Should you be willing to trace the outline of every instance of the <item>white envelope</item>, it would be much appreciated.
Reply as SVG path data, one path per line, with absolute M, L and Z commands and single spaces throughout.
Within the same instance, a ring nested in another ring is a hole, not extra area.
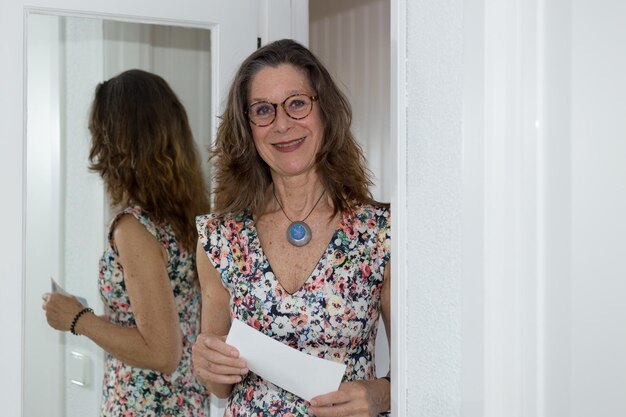
M 88 305 L 87 300 L 83 297 L 73 295 L 64 290 L 51 276 L 51 291 L 54 293 L 59 293 L 66 296 L 70 296 L 76 298 L 83 306 L 88 307 Z
M 319 358 L 290 347 L 269 337 L 238 320 L 234 318 L 226 342 L 239 350 L 241 356 L 246 362 L 249 369 L 256 374 L 278 386 L 306 400 L 312 399 L 313 397 L 338 390 L 346 368 L 345 364 Z

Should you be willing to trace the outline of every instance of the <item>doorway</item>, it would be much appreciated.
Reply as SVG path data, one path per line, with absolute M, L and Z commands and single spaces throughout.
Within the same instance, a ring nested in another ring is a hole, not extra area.
M 390 128 L 390 47 L 390 0 L 385 0 L 316 0 L 309 3 L 309 48 L 320 58 L 345 94 L 352 106 L 353 114 L 353 132 L 365 154 L 374 184 L 372 188 L 373 197 L 378 201 L 390 202 L 393 187 L 394 175 L 391 152 L 392 148 L 392 140 Z M 376 343 L 376 363 L 377 375 L 381 376 L 386 375 L 389 370 L 389 353 L 384 326 L 381 320 Z

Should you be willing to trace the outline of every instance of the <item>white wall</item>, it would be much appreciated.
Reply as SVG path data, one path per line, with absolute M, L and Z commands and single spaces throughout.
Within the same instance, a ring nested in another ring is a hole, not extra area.
M 407 318 L 406 340 L 407 362 L 407 402 L 404 416 L 431 416 L 452 417 L 460 415 L 461 343 L 462 316 L 461 311 L 461 212 L 462 206 L 463 106 L 463 4 L 462 0 L 421 1 L 406 1 L 406 52 L 407 56 L 406 69 L 406 127 L 407 237 L 408 250 L 407 269 L 406 282 L 408 304 L 406 308 Z
M 572 416 L 571 384 L 572 378 L 572 314 L 573 310 L 571 281 L 572 273 L 572 126 L 571 121 L 572 107 L 572 2 L 568 0 L 559 0 L 546 5 L 545 16 L 546 26 L 545 30 L 546 40 L 544 51 L 543 83 L 548 91 L 544 103 L 544 133 L 551 140 L 545 141 L 543 165 L 550 168 L 550 175 L 545 178 L 544 184 L 545 206 L 544 223 L 545 227 L 544 276 L 549 277 L 544 284 L 543 306 L 544 312 L 544 360 L 545 366 L 543 383 L 545 387 L 543 412 L 542 416 Z
M 24 120 L 17 123 L 11 123 L 20 113 L 15 110 L 23 108 L 26 98 L 22 81 L 24 76 L 20 71 L 19 82 L 13 82 L 8 78 L 0 77 L 0 120 L 5 127 L 0 143 L 0 187 L 7 197 L 3 205 L 0 220 L 0 229 L 4 232 L 5 239 L 0 240 L 0 277 L 3 289 L 0 293 L 0 328 L 2 328 L 2 346 L 0 350 L 3 358 L 0 362 L 0 402 L 3 406 L 3 413 L 8 416 L 21 416 L 21 411 L 23 352 L 23 323 L 22 298 L 24 294 L 24 261 L 23 257 L 25 240 L 24 219 L 24 147 Z M 4 62 L 22 62 L 24 58 L 21 51 L 24 40 L 23 28 L 16 16 L 22 17 L 20 7 L 7 2 L 0 2 L 0 27 L 13 32 L 13 36 L 0 43 L 0 54 Z
M 622 191 L 626 182 L 626 126 L 623 122 L 626 108 L 626 59 L 622 53 L 626 44 L 626 5 L 619 1 L 561 0 L 551 2 L 519 0 L 503 2 L 461 0 L 440 2 L 406 1 L 407 71 L 407 206 L 409 229 L 407 349 L 409 366 L 405 416 L 524 417 L 625 416 L 626 360 L 625 302 L 626 248 L 626 198 Z
M 626 325 L 626 305 L 624 298 L 626 291 L 626 59 L 626 3 L 619 1 L 573 0 L 572 5 L 571 80 L 571 307 L 571 416 L 626 416 Z

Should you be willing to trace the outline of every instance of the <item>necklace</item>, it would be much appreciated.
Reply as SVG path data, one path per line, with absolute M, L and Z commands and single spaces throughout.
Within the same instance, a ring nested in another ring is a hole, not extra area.
M 285 216 L 291 223 L 287 229 L 286 236 L 289 243 L 297 247 L 302 247 L 309 243 L 312 237 L 312 233 L 310 227 L 305 222 L 306 220 L 316 208 L 325 193 L 325 189 L 313 207 L 304 219 L 300 221 L 294 221 L 290 219 L 276 195 L 274 184 L 273 186 L 273 194 L 281 210 Z

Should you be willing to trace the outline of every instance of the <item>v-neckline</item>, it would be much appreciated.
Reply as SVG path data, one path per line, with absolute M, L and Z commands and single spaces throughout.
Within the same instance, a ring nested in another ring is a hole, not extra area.
M 266 255 L 262 246 L 256 225 L 256 222 L 252 213 L 248 213 L 249 226 L 252 232 L 252 242 L 258 249 L 261 260 L 261 265 L 266 263 L 269 271 L 271 272 L 278 287 L 288 295 L 293 296 L 302 291 L 312 279 L 316 271 L 324 259 L 324 258 L 328 256 L 328 253 L 339 232 L 346 221 L 347 212 L 342 212 L 339 220 L 333 232 L 329 241 L 324 250 L 310 272 L 307 277 L 297 289 L 292 292 L 290 292 L 285 288 L 276 274 L 269 260 Z

